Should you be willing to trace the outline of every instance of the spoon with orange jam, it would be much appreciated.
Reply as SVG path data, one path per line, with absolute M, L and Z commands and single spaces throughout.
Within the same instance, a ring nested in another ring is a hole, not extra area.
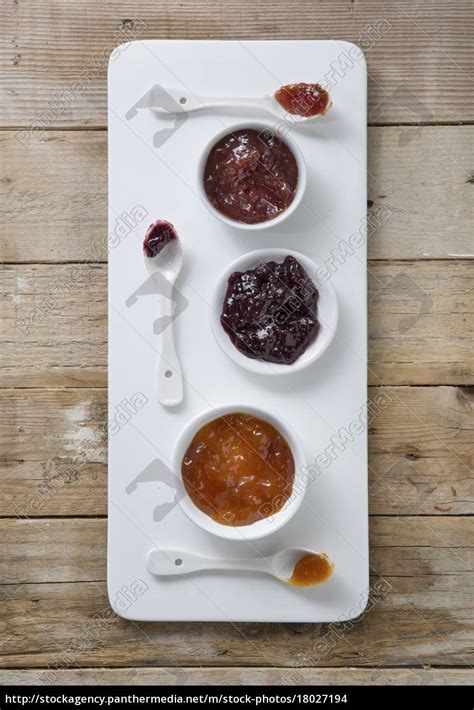
M 146 566 L 149 572 L 156 576 L 165 576 L 184 575 L 200 571 L 222 569 L 238 571 L 252 571 L 268 574 L 283 582 L 299 587 L 313 586 L 325 582 L 331 577 L 334 570 L 334 565 L 325 553 L 319 553 L 303 548 L 285 548 L 270 556 L 266 557 L 216 559 L 203 557 L 181 550 L 166 550 L 154 549 L 149 552 L 146 559 Z

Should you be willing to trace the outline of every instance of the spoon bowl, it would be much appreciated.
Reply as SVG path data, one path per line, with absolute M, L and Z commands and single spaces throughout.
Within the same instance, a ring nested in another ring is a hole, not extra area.
M 158 270 L 172 286 L 174 284 L 182 268 L 183 262 L 183 250 L 180 240 L 176 239 L 168 243 L 159 254 L 153 257 L 145 257 L 147 268 L 150 274 L 156 273 Z

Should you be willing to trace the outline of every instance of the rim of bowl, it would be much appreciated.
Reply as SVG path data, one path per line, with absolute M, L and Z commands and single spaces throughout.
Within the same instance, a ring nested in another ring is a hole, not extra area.
M 282 136 L 276 135 L 282 142 L 286 143 L 293 154 L 297 163 L 298 171 L 298 178 L 296 190 L 293 200 L 286 210 L 278 214 L 275 218 L 262 222 L 250 224 L 231 219 L 215 208 L 210 201 L 204 188 L 204 170 L 210 152 L 214 145 L 227 135 L 235 131 L 247 128 L 254 130 L 268 130 L 275 134 L 272 124 L 258 121 L 247 121 L 233 124 L 223 129 L 213 136 L 205 145 L 198 163 L 198 190 L 202 199 L 211 213 L 227 225 L 245 230 L 261 230 L 279 224 L 295 211 L 301 202 L 306 188 L 307 176 L 306 166 L 302 151 L 294 139 L 288 135 Z
M 285 375 L 300 371 L 308 367 L 318 360 L 330 346 L 336 332 L 339 314 L 339 309 L 337 295 L 330 281 L 319 281 L 316 276 L 319 266 L 309 257 L 299 252 L 290 249 L 270 247 L 249 252 L 239 257 L 226 267 L 218 278 L 211 301 L 210 315 L 211 329 L 218 344 L 224 353 L 237 364 L 249 371 L 259 374 L 274 376 L 279 375 Z M 315 284 L 319 292 L 318 307 L 318 319 L 320 323 L 320 329 L 315 339 L 304 352 L 293 364 L 275 363 L 247 357 L 236 348 L 222 326 L 220 320 L 222 306 L 230 275 L 236 271 L 244 271 L 254 268 L 260 263 L 272 260 L 278 260 L 286 256 L 294 256 L 302 265 Z
M 295 431 L 284 419 L 258 407 L 241 403 L 233 403 L 221 405 L 204 410 L 188 422 L 180 434 L 173 450 L 172 457 L 173 466 L 182 489 L 179 499 L 179 505 L 187 517 L 200 528 L 218 537 L 230 540 L 241 541 L 253 540 L 267 536 L 278 530 L 292 518 L 302 503 L 307 487 L 308 479 L 303 470 L 306 461 L 302 445 Z M 228 526 L 217 522 L 202 511 L 193 503 L 184 486 L 181 469 L 183 456 L 193 437 L 205 424 L 231 412 L 240 412 L 250 414 L 272 424 L 285 439 L 290 447 L 295 462 L 295 476 L 292 494 L 281 510 L 276 513 L 272 518 L 266 518 L 246 526 Z

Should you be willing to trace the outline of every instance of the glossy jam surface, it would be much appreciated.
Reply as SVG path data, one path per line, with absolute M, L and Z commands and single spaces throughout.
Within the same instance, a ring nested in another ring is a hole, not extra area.
M 302 556 L 297 562 L 294 568 L 292 575 L 288 581 L 291 585 L 302 587 L 315 585 L 324 582 L 330 578 L 334 570 L 334 566 L 325 553 L 319 554 L 313 554 L 309 553 Z
M 185 488 L 192 501 L 203 512 L 221 524 L 232 526 L 245 526 L 273 515 L 280 510 L 291 495 L 295 473 L 295 463 L 290 447 L 282 435 L 269 423 L 248 414 L 235 412 L 218 418 L 208 423 L 196 433 L 186 451 L 182 463 L 182 477 Z
M 318 84 L 299 83 L 282 86 L 275 94 L 275 98 L 286 111 L 291 114 L 306 117 L 318 115 L 324 115 L 330 106 L 330 98 L 328 92 Z
M 163 220 L 156 220 L 148 229 L 143 244 L 143 248 L 146 256 L 151 258 L 159 254 L 169 242 L 173 241 L 178 239 L 177 232 L 172 224 Z
M 260 132 L 250 129 L 241 129 L 222 138 L 210 151 L 204 171 L 203 179 L 206 193 L 212 205 L 225 216 L 236 221 L 251 224 L 264 222 L 272 219 L 288 208 L 294 198 L 298 180 L 298 169 L 295 157 L 287 145 L 271 132 Z
M 318 291 L 301 264 L 292 256 L 287 256 L 282 263 L 271 261 L 261 264 L 254 269 L 244 272 L 234 272 L 229 278 L 221 316 L 221 324 L 236 348 L 247 357 L 280 364 L 293 364 L 315 339 L 320 328 L 317 316 Z

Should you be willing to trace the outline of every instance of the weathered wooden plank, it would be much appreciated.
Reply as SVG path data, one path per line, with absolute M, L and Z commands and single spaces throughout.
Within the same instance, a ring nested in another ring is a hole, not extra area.
M 403 385 L 408 384 L 474 384 L 474 368 L 472 344 L 474 325 L 474 293 L 471 285 L 473 268 L 470 261 L 428 262 L 369 262 L 369 375 L 371 384 Z M 3 297 L 3 357 L 0 375 L 0 385 L 10 387 L 105 386 L 107 380 L 106 363 L 107 343 L 106 320 L 106 266 L 98 264 L 44 265 L 7 265 L 0 273 L 0 291 Z
M 52 519 L 0 519 L 0 533 L 3 544 L 4 553 L 0 566 L 0 578 L 3 584 L 28 584 L 78 582 L 97 582 L 102 584 L 106 579 L 106 519 L 50 518 Z M 469 518 L 452 516 L 440 517 L 425 516 L 385 517 L 372 516 L 370 520 L 371 561 L 371 574 L 386 577 L 410 577 L 417 578 L 424 575 L 457 575 L 460 579 L 467 575 L 465 582 L 474 584 L 467 573 L 472 572 L 474 531 Z
M 0 132 L 0 149 L 2 153 L 3 175 L 0 181 L 0 230 L 4 262 L 105 260 L 107 256 L 106 241 L 107 230 L 106 217 L 107 205 L 106 145 L 107 135 L 102 131 L 51 131 L 33 140 L 26 151 L 16 140 L 13 131 Z M 369 238 L 369 258 L 377 259 L 447 258 L 454 255 L 473 255 L 472 226 L 474 218 L 471 149 L 474 139 L 474 126 L 374 127 L 369 129 L 369 201 L 373 213 L 383 207 L 390 211 L 390 218 L 371 222 L 376 227 Z M 137 230 L 141 236 L 147 225 L 138 225 Z
M 106 391 L 102 389 L 36 390 L 14 389 L 12 390 L 0 390 L 1 414 L 1 434 L 0 443 L 3 453 L 2 458 L 11 461 L 40 461 L 51 458 L 66 459 L 71 456 L 78 463 L 106 463 L 105 433 L 107 421 L 107 408 Z
M 6 462 L 1 472 L 0 516 L 88 515 L 106 514 L 106 438 L 104 432 L 107 415 L 105 390 L 83 388 L 59 390 L 0 390 L 0 436 L 1 456 Z M 369 388 L 370 397 L 382 392 L 391 398 L 387 407 L 371 421 L 369 431 L 370 505 L 372 514 L 409 515 L 413 514 L 452 515 L 474 512 L 473 458 L 472 389 L 448 387 Z
M 0 132 L 0 150 L 2 154 L 2 175 L 0 179 L 0 195 L 2 256 L 4 261 L 24 262 L 37 261 L 82 261 L 87 259 L 87 248 L 90 252 L 89 260 L 106 257 L 107 178 L 106 173 L 106 150 L 107 134 L 101 131 L 72 132 L 52 132 L 31 143 L 27 151 L 18 144 L 12 131 Z M 95 250 L 92 246 L 100 237 L 100 251 Z
M 5 321 L 2 367 L 3 374 L 2 383 L 17 387 L 50 385 L 57 386 L 105 386 L 107 381 L 107 270 L 105 265 L 92 264 L 50 265 L 25 265 L 7 266 L 1 272 L 0 279 L 5 285 L 3 311 Z
M 472 167 L 469 163 L 469 146 L 474 142 L 474 126 L 440 127 L 442 126 L 368 128 L 368 188 L 369 206 L 373 201 L 372 212 L 381 207 L 389 208 L 391 214 L 369 237 L 368 247 L 369 259 L 435 258 L 446 258 L 460 256 L 474 256 L 472 225 L 474 220 Z
M 28 583 L 5 583 L 1 588 L 5 628 L 0 641 L 2 667 L 67 667 L 151 665 L 286 666 L 384 666 L 437 664 L 458 666 L 474 661 L 470 637 L 473 625 L 472 526 L 467 517 L 439 518 L 414 516 L 402 518 L 372 518 L 371 543 L 372 599 L 367 610 L 356 622 L 344 625 L 214 624 L 134 624 L 117 618 L 110 612 L 105 586 L 105 521 L 76 520 L 4 521 L 2 525 L 10 557 L 16 564 L 5 565 L 4 580 L 11 582 L 20 577 Z M 17 538 L 11 542 L 12 528 Z
M 369 262 L 368 287 L 369 379 L 370 384 L 474 384 L 474 358 L 472 344 L 474 333 L 474 296 L 472 286 L 474 267 L 473 262 Z
M 106 463 L 92 462 L 83 463 L 73 459 L 69 460 L 65 451 L 50 451 L 50 456 L 40 461 L 2 461 L 0 476 L 0 488 L 2 492 L 0 507 L 0 515 L 16 515 L 41 516 L 45 515 L 80 516 L 98 516 L 107 514 L 107 467 Z M 452 481 L 454 476 L 447 479 Z
M 387 669 L 379 668 L 372 670 L 349 668 L 307 668 L 302 670 L 283 668 L 196 668 L 182 667 L 174 671 L 162 668 L 82 669 L 68 669 L 55 672 L 45 670 L 0 670 L 0 685 L 75 685 L 151 685 L 156 686 L 175 685 L 179 674 L 179 685 L 204 685 L 208 686 L 235 685 L 251 686 L 256 685 L 357 685 L 435 685 L 472 685 L 472 672 L 471 668 L 457 669 L 427 669 L 419 668 Z
M 369 71 L 369 115 L 376 121 L 444 121 L 473 120 L 474 104 L 470 83 L 474 70 L 471 42 L 474 21 L 472 4 L 467 0 L 455 0 L 448 6 L 441 0 L 415 5 L 409 0 L 401 0 L 397 3 L 341 0 L 337 2 L 304 0 L 289 4 L 284 0 L 263 0 L 256 5 L 252 0 L 239 0 L 230 4 L 220 0 L 193 1 L 163 0 L 158 8 L 153 0 L 143 0 L 132 10 L 126 0 L 97 3 L 92 0 L 81 0 L 72 4 L 66 0 L 30 1 L 7 0 L 4 22 L 5 45 L 1 55 L 0 73 L 5 87 L 2 93 L 0 125 L 23 125 L 31 123 L 38 129 L 43 125 L 68 126 L 106 125 L 106 70 L 108 58 L 113 48 L 133 38 L 224 39 L 343 39 L 358 43 L 365 49 Z M 327 68 L 318 68 L 317 81 L 326 73 Z
M 72 519 L 6 519 L 0 520 L 4 550 L 0 564 L 0 578 L 3 584 L 52 582 L 104 581 L 106 577 L 106 521 L 102 519 Z M 16 573 L 11 573 L 15 567 Z

